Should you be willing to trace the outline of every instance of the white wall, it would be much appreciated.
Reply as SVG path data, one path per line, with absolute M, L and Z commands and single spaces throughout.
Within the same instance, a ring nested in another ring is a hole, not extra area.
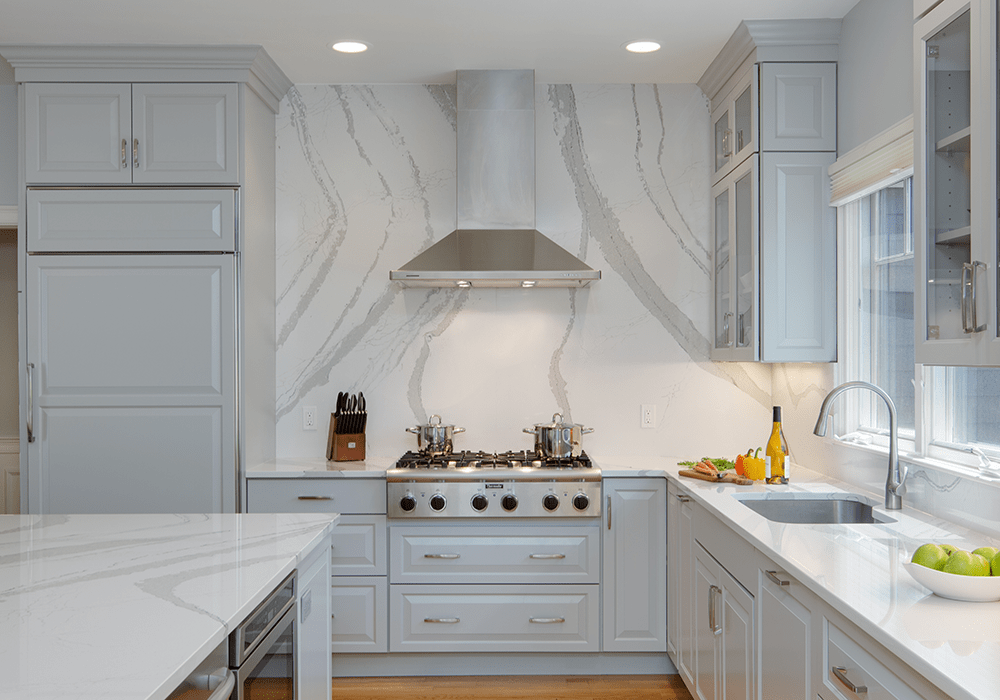
M 521 429 L 550 419 L 554 412 L 596 430 L 584 438 L 584 449 L 603 462 L 662 463 L 665 456 L 733 455 L 765 440 L 770 428 L 770 367 L 708 361 L 710 325 L 708 104 L 695 85 L 538 85 L 536 95 L 537 227 L 602 272 L 604 278 L 587 289 L 404 290 L 388 281 L 388 273 L 452 231 L 456 224 L 455 86 L 381 85 L 376 86 L 296 86 L 281 105 L 277 136 L 278 457 L 321 457 L 326 445 L 326 430 L 302 431 L 302 407 L 317 406 L 321 416 L 333 409 L 338 391 L 363 391 L 369 403 L 368 453 L 395 459 L 417 443 L 405 430 L 436 413 L 467 431 L 456 438 L 457 449 L 530 449 L 533 440 Z M 659 422 L 655 430 L 640 429 L 640 404 L 656 404 Z

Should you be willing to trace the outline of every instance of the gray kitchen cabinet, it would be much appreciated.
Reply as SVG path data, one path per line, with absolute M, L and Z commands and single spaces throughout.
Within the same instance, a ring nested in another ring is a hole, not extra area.
M 694 596 L 690 602 L 694 613 L 694 642 L 695 696 L 701 700 L 754 700 L 754 598 L 700 543 L 694 544 Z
M 21 505 L 23 512 L 239 512 L 243 463 L 274 459 L 274 114 L 291 83 L 260 47 L 68 46 L 20 45 L 1 48 L 18 84 L 22 171 L 19 195 L 19 359 L 21 363 Z M 244 309 L 253 309 L 256 321 L 244 324 Z
M 664 594 L 666 587 L 666 482 L 659 478 L 605 478 L 603 482 L 606 510 L 604 517 L 602 596 L 603 608 L 603 651 L 666 651 L 666 600 Z
M 388 651 L 388 604 L 386 510 L 386 481 L 379 478 L 268 478 L 247 478 L 247 512 L 338 512 L 341 517 L 331 536 L 330 569 L 330 597 L 332 645 L 335 653 L 384 653 Z
M 716 361 L 825 362 L 836 361 L 836 243 L 835 210 L 829 206 L 829 178 L 825 168 L 836 159 L 836 66 L 840 21 L 820 20 L 744 21 L 698 82 L 711 101 L 714 145 L 712 204 L 712 269 L 714 293 L 711 358 Z
M 668 481 L 667 526 L 668 543 L 667 570 L 667 650 L 680 674 L 689 687 L 694 687 L 693 628 L 693 610 L 690 604 L 693 594 L 694 569 L 693 536 L 693 510 L 695 506 L 690 496 L 686 494 L 674 483 Z
M 768 561 L 763 561 L 759 572 L 756 598 L 757 604 L 757 670 L 758 698 L 784 698 L 788 700 L 812 700 L 816 690 L 815 665 L 819 647 L 819 626 L 814 611 L 818 606 L 818 599 L 796 580 Z
M 30 83 L 25 86 L 25 183 L 30 184 L 239 184 L 239 93 L 237 84 L 194 83 L 142 84 L 102 83 Z
M 233 512 L 236 508 L 234 367 L 236 338 L 235 263 L 232 255 L 127 255 L 29 255 L 26 268 L 27 338 L 30 418 L 26 454 L 29 464 L 27 506 L 30 513 L 171 512 Z
M 298 600 L 296 632 L 296 700 L 313 700 L 321 698 L 330 698 L 332 669 L 332 657 L 327 651 L 327 642 L 331 634 L 331 598 L 328 592 L 330 577 L 330 559 L 325 547 L 319 547 L 309 558 L 302 562 L 298 570 Z

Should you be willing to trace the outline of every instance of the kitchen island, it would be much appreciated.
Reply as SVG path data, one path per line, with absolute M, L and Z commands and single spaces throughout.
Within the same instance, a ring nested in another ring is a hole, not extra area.
M 86 698 L 164 699 L 292 570 L 321 547 L 327 547 L 337 515 L 297 514 L 204 514 L 192 515 L 147 514 L 141 515 L 0 515 L 0 697 L 27 700 Z

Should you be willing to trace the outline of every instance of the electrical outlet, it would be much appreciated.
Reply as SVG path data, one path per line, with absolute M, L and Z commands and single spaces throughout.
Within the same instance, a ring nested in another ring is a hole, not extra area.
M 640 427 L 644 429 L 653 429 L 656 425 L 656 406 L 652 404 L 643 404 L 641 407 L 641 416 Z
M 302 419 L 303 417 L 303 430 L 317 430 L 316 422 L 317 408 L 314 406 L 305 406 L 303 409 Z

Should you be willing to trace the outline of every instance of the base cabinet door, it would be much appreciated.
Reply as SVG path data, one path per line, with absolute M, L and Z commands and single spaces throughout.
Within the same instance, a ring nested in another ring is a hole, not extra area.
M 387 581 L 385 576 L 334 576 L 332 580 L 331 597 L 331 628 L 333 653 L 383 653 L 388 651 L 387 624 Z
M 782 698 L 788 700 L 809 700 L 815 696 L 815 684 L 813 665 L 816 649 L 811 594 L 785 573 L 772 567 L 760 569 L 759 575 L 757 601 L 757 646 L 759 698 Z
M 603 651 L 666 651 L 666 600 L 663 593 L 666 587 L 666 482 L 662 479 L 609 478 L 604 480 L 605 511 L 603 531 Z
M 331 633 L 330 598 L 328 594 L 328 582 L 330 578 L 330 561 L 326 547 L 321 547 L 302 566 L 298 580 L 298 603 L 296 633 L 297 673 L 296 700 L 329 700 L 331 693 L 330 678 L 332 674 L 331 656 L 327 651 L 327 642 Z

